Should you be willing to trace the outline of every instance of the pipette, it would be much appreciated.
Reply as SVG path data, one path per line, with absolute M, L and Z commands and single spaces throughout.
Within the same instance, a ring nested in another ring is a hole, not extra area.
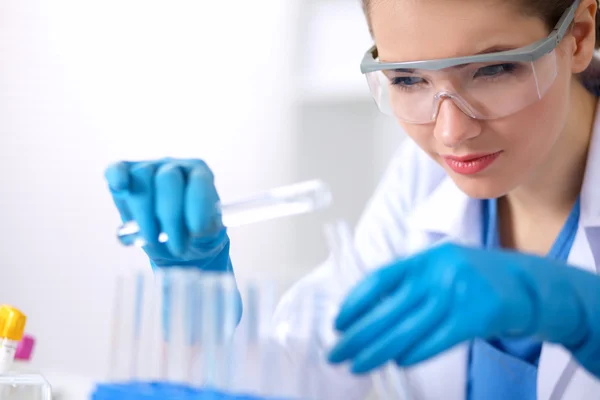
M 223 224 L 227 227 L 235 227 L 276 218 L 307 213 L 328 207 L 331 203 L 332 197 L 328 185 L 318 179 L 276 188 L 241 200 L 228 203 L 216 204 L 217 209 L 221 212 Z M 139 233 L 139 225 L 134 221 L 130 221 L 120 226 L 117 232 L 117 236 L 121 244 L 128 246 L 133 245 L 143 247 L 146 243 Z M 163 244 L 169 239 L 165 233 L 160 233 L 158 240 Z

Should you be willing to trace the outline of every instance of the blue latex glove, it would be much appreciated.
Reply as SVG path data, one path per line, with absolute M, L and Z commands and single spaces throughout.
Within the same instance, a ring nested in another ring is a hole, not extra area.
M 376 271 L 356 286 L 347 297 L 335 322 L 336 329 L 341 332 L 341 338 L 328 357 L 333 364 L 351 360 L 353 373 L 365 373 L 393 359 L 400 366 L 411 366 L 447 350 L 460 343 L 477 337 L 487 339 L 498 337 L 536 337 L 543 341 L 561 344 L 571 352 L 581 365 L 600 379 L 600 276 L 544 258 L 501 250 L 486 250 L 443 244 Z
M 232 271 L 229 255 L 229 239 L 216 208 L 219 199 L 214 183 L 213 174 L 204 161 L 195 160 L 161 159 L 163 160 L 136 162 L 120 162 L 112 165 L 106 170 L 105 175 L 115 203 L 123 222 L 134 220 L 139 224 L 141 234 L 148 244 L 144 248 L 153 266 L 163 267 L 174 266 L 189 266 L 212 271 Z M 169 239 L 166 244 L 158 243 L 159 232 L 167 233 Z

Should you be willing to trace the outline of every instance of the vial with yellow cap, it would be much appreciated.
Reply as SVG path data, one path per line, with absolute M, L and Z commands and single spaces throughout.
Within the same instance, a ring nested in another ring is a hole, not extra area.
M 26 316 L 19 310 L 8 305 L 2 305 L 0 308 L 0 374 L 5 374 L 10 370 L 14 360 L 19 341 L 22 339 L 26 322 Z

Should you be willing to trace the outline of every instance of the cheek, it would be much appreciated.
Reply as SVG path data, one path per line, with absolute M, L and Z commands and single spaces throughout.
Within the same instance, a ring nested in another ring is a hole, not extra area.
M 398 121 L 401 127 L 408 136 L 424 151 L 431 156 L 435 158 L 434 155 L 437 154 L 435 150 L 436 146 L 434 134 L 434 127 L 432 124 L 418 125 L 413 125 L 407 124 L 401 121 Z
M 556 142 L 565 125 L 568 113 L 570 76 L 566 77 L 559 75 L 552 86 L 541 100 L 519 113 L 502 120 L 488 122 L 488 129 L 496 136 L 499 143 L 505 150 L 516 168 L 522 168 L 527 167 L 517 160 L 526 160 L 525 163 L 540 164 Z

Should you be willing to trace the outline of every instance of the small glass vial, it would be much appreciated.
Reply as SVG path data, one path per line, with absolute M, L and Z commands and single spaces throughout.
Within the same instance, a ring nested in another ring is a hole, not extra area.
M 5 305 L 0 306 L 0 374 L 6 374 L 11 370 L 19 343 L 23 337 L 26 321 L 26 316 L 19 310 L 11 306 Z

